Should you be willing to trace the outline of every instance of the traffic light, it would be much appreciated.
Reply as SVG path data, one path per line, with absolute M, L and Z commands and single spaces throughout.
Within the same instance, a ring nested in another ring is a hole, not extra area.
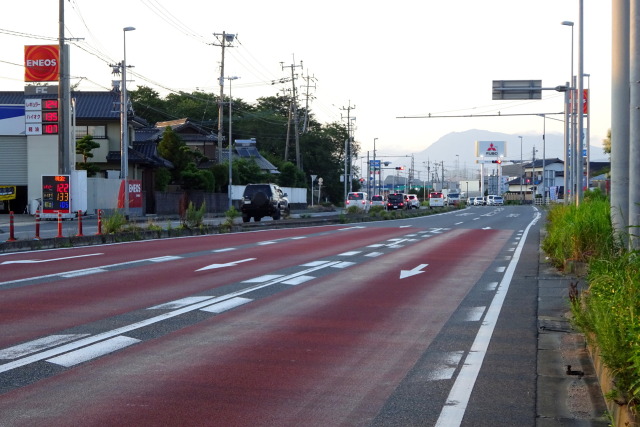
M 395 167 L 396 170 L 404 170 L 404 166 L 399 166 L 401 167 Z
M 492 164 L 493 163 L 501 164 L 502 162 L 502 160 L 492 160 Z

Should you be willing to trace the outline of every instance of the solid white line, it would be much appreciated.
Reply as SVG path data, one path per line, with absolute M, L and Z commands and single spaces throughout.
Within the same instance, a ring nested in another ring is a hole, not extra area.
M 464 415 L 476 380 L 479 373 L 501 310 L 523 248 L 526 237 L 530 229 L 540 218 L 541 214 L 537 211 L 535 216 L 524 231 L 524 237 L 519 244 L 512 260 L 509 264 L 504 276 L 481 325 L 472 346 L 454 383 L 436 424 L 436 427 L 447 427 L 460 426 Z

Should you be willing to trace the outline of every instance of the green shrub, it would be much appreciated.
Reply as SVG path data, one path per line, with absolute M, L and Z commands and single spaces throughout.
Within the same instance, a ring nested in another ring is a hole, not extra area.
M 196 209 L 192 201 L 190 201 L 184 216 L 182 224 L 184 228 L 191 229 L 199 228 L 203 225 L 204 217 L 206 210 L 206 204 L 204 201 L 201 205 L 200 208 Z
M 118 233 L 123 231 L 128 222 L 125 216 L 119 211 L 115 211 L 110 215 L 102 219 L 103 231 L 107 234 L 111 234 Z
M 610 217 L 610 208 L 608 200 L 596 197 L 592 198 L 585 198 L 583 203 L 578 206 L 572 205 L 555 205 L 548 211 L 546 227 L 547 233 L 542 243 L 542 248 L 549 256 L 554 265 L 560 267 L 564 264 L 565 260 L 583 262 L 587 262 L 591 259 L 605 257 L 615 252 L 619 242 L 615 239 Z
M 603 259 L 593 260 L 589 265 L 588 283 L 590 288 L 582 294 L 582 298 L 573 302 L 572 309 L 576 326 L 594 340 L 600 352 L 603 362 L 615 376 L 615 382 L 619 395 L 636 407 L 640 402 L 640 256 L 636 251 Z

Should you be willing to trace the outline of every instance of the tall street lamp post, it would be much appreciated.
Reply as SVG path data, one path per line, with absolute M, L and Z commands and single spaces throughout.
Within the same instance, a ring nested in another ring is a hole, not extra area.
M 373 171 L 373 194 L 377 194 L 376 180 L 376 176 L 378 171 L 378 169 L 376 165 L 376 142 L 378 138 L 374 138 L 373 160 L 373 166 L 374 164 Z
M 520 186 L 521 204 L 524 204 L 523 185 L 524 174 L 523 153 L 523 139 L 522 135 L 517 137 L 520 138 L 521 151 L 520 162 L 521 169 L 520 180 Z
M 128 119 L 128 100 L 126 84 L 127 83 L 126 74 L 127 67 L 126 62 L 126 32 L 135 30 L 135 27 L 125 27 L 123 30 L 123 50 L 122 73 L 121 104 L 121 177 L 124 181 L 124 207 L 125 217 L 128 218 L 129 214 L 129 196 L 128 173 L 128 152 L 129 142 Z
M 229 131 L 228 138 L 229 136 L 228 149 L 228 172 L 229 176 L 228 199 L 228 207 L 230 210 L 233 206 L 232 189 L 232 148 L 233 146 L 232 129 L 232 81 L 237 79 L 240 77 L 234 76 L 232 77 L 227 77 L 227 80 L 229 80 Z
M 571 123 L 574 123 L 575 88 L 573 75 L 574 53 L 574 22 L 570 21 L 562 21 L 562 25 L 571 27 L 571 59 L 570 68 L 571 72 L 569 81 L 571 86 L 568 92 L 568 97 L 570 98 L 569 111 L 568 117 L 569 121 L 565 125 L 565 132 L 567 136 L 565 139 L 565 156 L 564 173 L 565 177 L 564 182 L 564 199 L 566 204 L 570 197 L 574 197 L 573 186 L 573 177 L 575 169 L 573 165 L 575 156 L 574 142 L 575 130 Z

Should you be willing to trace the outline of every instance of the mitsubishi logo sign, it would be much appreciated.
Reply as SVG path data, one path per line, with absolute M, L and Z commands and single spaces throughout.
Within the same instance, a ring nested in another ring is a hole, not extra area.
M 476 141 L 476 157 L 488 157 L 493 158 L 502 157 L 506 156 L 506 141 Z

